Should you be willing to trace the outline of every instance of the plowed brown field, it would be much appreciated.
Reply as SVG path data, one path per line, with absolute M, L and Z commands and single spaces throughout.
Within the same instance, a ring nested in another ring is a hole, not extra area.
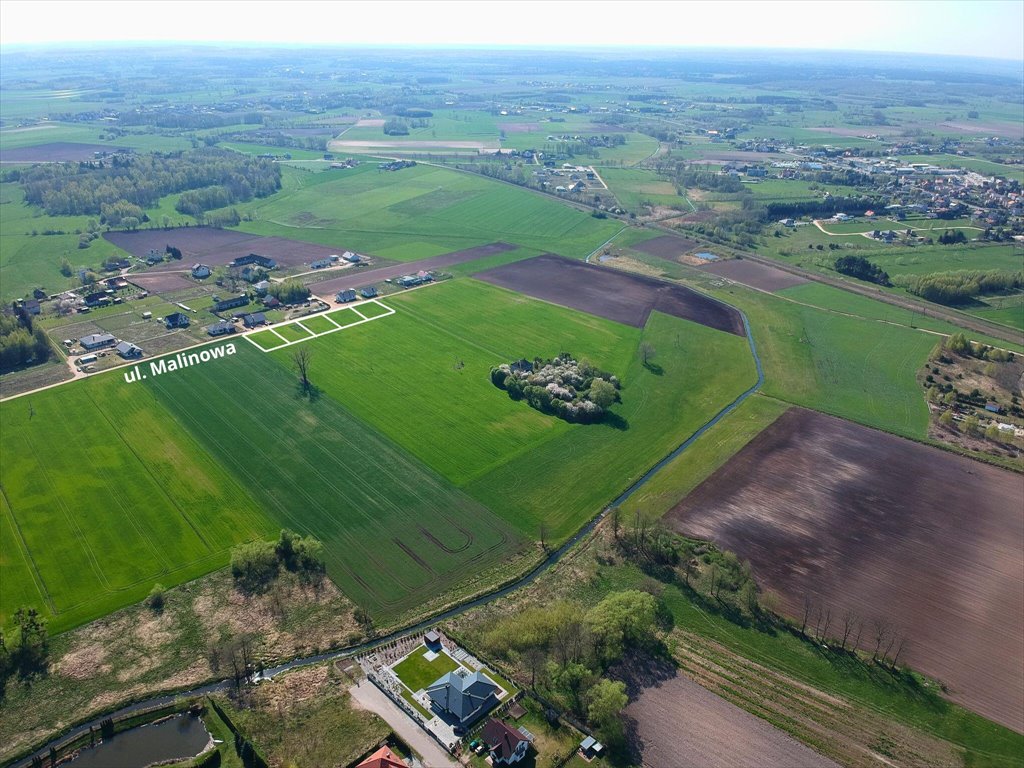
M 1024 731 L 1024 480 L 1017 474 L 818 413 L 794 408 L 778 419 L 669 513 L 667 521 L 685 535 L 708 539 L 750 561 L 760 584 L 781 594 L 786 612 L 801 617 L 805 595 L 832 611 L 832 636 L 845 611 L 855 611 L 867 624 L 861 644 L 872 651 L 874 619 L 889 620 L 910 642 L 901 660 L 948 685 L 952 699 L 1020 733 Z

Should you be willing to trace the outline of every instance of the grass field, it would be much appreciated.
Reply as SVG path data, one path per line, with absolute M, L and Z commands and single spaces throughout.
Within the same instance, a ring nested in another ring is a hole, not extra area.
M 530 538 L 538 538 L 542 521 L 550 541 L 564 538 L 752 382 L 754 375 L 745 340 L 667 316 L 655 315 L 643 331 L 527 298 L 474 281 L 458 280 L 390 298 L 398 314 L 366 333 L 358 329 L 313 340 L 315 381 L 323 390 L 493 510 Z M 490 383 L 488 372 L 493 365 L 520 357 L 549 356 L 566 349 L 623 378 L 623 404 L 615 408 L 629 427 L 571 425 L 512 401 Z M 642 368 L 635 353 L 641 338 L 651 340 L 659 350 L 660 376 Z M 438 391 L 444 393 L 444 406 L 437 408 Z M 283 360 L 287 352 L 273 353 Z
M 412 653 L 392 668 L 401 681 L 414 693 L 425 688 L 447 673 L 458 669 L 459 665 L 446 653 L 440 653 L 431 661 L 427 661 L 424 654 L 426 649 L 419 645 Z
M 618 200 L 621 206 L 628 211 L 639 212 L 643 203 L 672 207 L 676 206 L 685 211 L 691 210 L 685 198 L 678 195 L 673 183 L 664 179 L 653 171 L 636 169 L 606 168 L 601 170 L 601 176 Z
M 41 392 L 0 406 L 4 426 L 0 438 L 4 459 L 0 475 L 4 497 L 2 534 L 4 542 L 0 626 L 20 604 L 35 604 L 51 617 L 51 629 L 56 632 L 143 598 L 157 581 L 169 587 L 228 563 L 227 549 L 236 542 L 271 535 L 276 527 L 261 511 L 253 497 L 187 434 L 146 387 L 126 384 L 119 375 L 106 375 L 59 389 Z
M 326 392 L 311 401 L 300 396 L 288 353 L 266 354 L 242 344 L 231 359 L 146 381 L 179 423 L 247 489 L 276 524 L 318 537 L 324 544 L 328 574 L 350 598 L 383 617 L 420 605 L 447 589 L 452 589 L 516 552 L 521 540 L 487 510 L 350 414 Z M 322 337 L 345 349 L 352 331 Z M 314 360 L 311 376 L 319 384 L 326 363 Z
M 499 240 L 542 250 L 553 250 L 568 256 L 584 255 L 616 233 L 616 222 L 601 221 L 540 194 L 473 175 L 424 165 L 395 172 L 379 172 L 374 164 L 365 164 L 342 176 L 291 172 L 286 189 L 271 198 L 249 206 L 257 221 L 244 224 L 241 228 L 258 234 L 294 237 L 300 232 L 304 240 L 354 249 L 401 261 L 424 258 Z

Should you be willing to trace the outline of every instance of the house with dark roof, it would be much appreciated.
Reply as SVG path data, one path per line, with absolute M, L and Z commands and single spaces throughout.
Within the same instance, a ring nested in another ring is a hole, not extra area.
M 88 294 L 84 298 L 84 302 L 86 306 L 91 307 L 105 306 L 111 302 L 111 297 L 105 291 Z
M 357 300 L 357 296 L 355 290 L 351 289 L 347 289 L 336 294 L 336 302 L 341 303 L 345 303 L 355 301 Z
M 235 259 L 229 263 L 229 267 L 237 267 L 254 264 L 268 270 L 276 268 L 277 264 L 274 259 L 253 253 Z
M 331 258 L 323 258 L 311 262 L 310 267 L 313 269 L 322 269 L 331 266 L 333 262 Z
M 501 721 L 491 718 L 483 727 L 481 737 L 488 748 L 493 765 L 510 765 L 518 762 L 525 757 L 529 749 L 529 741 L 520 730 L 513 728 Z
M 394 754 L 389 747 L 383 746 L 364 760 L 356 765 L 355 768 L 408 768 L 408 765 L 401 758 Z
M 33 298 L 24 301 L 22 305 L 26 312 L 32 315 L 39 315 L 41 312 L 41 307 L 40 303 L 37 299 Z
M 434 711 L 444 719 L 461 728 L 469 726 L 498 703 L 498 686 L 485 676 L 479 670 L 468 674 L 462 669 L 448 673 L 429 686 L 426 691 Z
M 143 353 L 142 349 L 134 344 L 126 341 L 121 341 L 115 348 L 118 355 L 125 359 L 133 359 L 142 357 Z
M 212 309 L 214 312 L 218 312 L 246 305 L 249 303 L 249 297 L 244 294 L 230 298 L 218 301 L 214 304 Z
M 91 334 L 79 339 L 80 345 L 87 350 L 91 350 L 103 348 L 114 344 L 116 340 L 113 335 L 104 333 L 105 334 Z
M 279 308 L 283 304 L 277 297 L 273 296 L 269 296 L 264 298 L 262 302 L 265 308 L 272 309 Z
M 213 272 L 209 266 L 197 263 L 191 267 L 191 274 L 193 278 L 202 279 L 209 277 Z
M 375 286 L 368 286 L 361 289 L 360 293 L 362 297 L 367 299 L 376 297 L 379 294 Z
M 266 324 L 267 320 L 263 312 L 257 312 L 244 315 L 242 319 L 246 328 L 254 328 L 258 326 Z
M 164 319 L 165 325 L 167 329 L 184 328 L 188 327 L 190 323 L 189 317 L 183 313 L 176 312 L 166 316 Z

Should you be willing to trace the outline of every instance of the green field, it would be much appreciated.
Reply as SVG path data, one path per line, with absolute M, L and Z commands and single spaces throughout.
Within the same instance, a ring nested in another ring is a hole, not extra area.
M 673 183 L 664 179 L 653 171 L 637 169 L 606 168 L 601 170 L 600 174 L 623 208 L 628 211 L 639 212 L 644 203 L 671 207 L 675 206 L 685 211 L 691 210 L 686 198 L 679 196 Z
M 425 688 L 447 673 L 458 669 L 459 665 L 446 653 L 437 654 L 433 661 L 427 661 L 425 657 L 425 648 L 418 646 L 412 653 L 392 668 L 401 681 L 414 693 Z
M 0 438 L 4 458 L 0 478 L 4 496 L 2 533 L 4 545 L 0 624 L 6 623 L 12 611 L 25 601 L 39 606 L 51 617 L 51 626 L 56 632 L 143 598 L 157 581 L 167 586 L 190 579 L 228 563 L 228 548 L 235 543 L 272 534 L 276 527 L 241 483 L 204 452 L 201 444 L 186 433 L 146 385 L 125 383 L 120 374 L 110 374 L 4 403 L 0 408 L 4 426 Z
M 482 570 L 509 557 L 520 547 L 520 539 L 491 513 L 356 418 L 329 396 L 301 398 L 288 353 L 265 355 L 243 343 L 234 357 L 145 382 L 180 424 L 243 485 L 277 525 L 313 535 L 324 543 L 328 574 L 353 600 L 381 616 L 394 617 L 397 613 L 421 605 L 443 591 L 463 586 Z M 389 323 L 375 323 L 359 327 L 368 336 Z M 356 329 L 323 337 L 331 340 L 348 339 Z
M 553 250 L 568 256 L 585 255 L 616 233 L 616 222 L 597 219 L 541 194 L 470 174 L 423 165 L 394 172 L 379 172 L 375 164 L 365 163 L 341 176 L 286 171 L 287 183 L 282 191 L 270 198 L 249 204 L 255 221 L 242 224 L 242 229 L 258 234 L 288 237 L 349 248 L 396 260 L 414 260 L 500 240 L 542 250 Z

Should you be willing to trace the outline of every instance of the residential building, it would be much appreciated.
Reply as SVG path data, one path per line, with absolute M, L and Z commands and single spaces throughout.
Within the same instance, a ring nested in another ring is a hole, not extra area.
M 345 303 L 354 301 L 358 298 L 354 289 L 346 289 L 336 294 L 336 302 L 341 303 Z
M 230 262 L 229 266 L 234 267 L 238 267 L 248 265 L 256 265 L 268 270 L 276 268 L 277 264 L 274 259 L 253 253 L 251 253 L 246 256 L 239 257 Z
M 116 340 L 114 336 L 110 334 L 104 333 L 102 334 L 91 334 L 79 339 L 79 343 L 84 349 L 89 350 L 98 349 L 113 345 Z
M 209 277 L 213 272 L 209 266 L 198 263 L 191 266 L 191 274 L 193 278 L 202 279 Z
M 376 287 L 372 286 L 368 286 L 361 289 L 360 293 L 363 298 L 367 299 L 376 297 L 378 294 Z
M 356 765 L 355 768 L 408 768 L 408 765 L 401 758 L 394 754 L 389 747 L 383 746 L 364 760 Z
M 235 333 L 236 329 L 234 324 L 225 321 L 221 321 L 208 326 L 206 330 L 209 336 L 214 337 Z
M 445 719 L 454 721 L 454 725 L 464 728 L 473 723 L 498 703 L 497 694 L 500 688 L 478 670 L 468 674 L 463 671 L 463 676 L 454 670 L 440 678 L 426 689 L 434 710 Z
M 189 326 L 190 320 L 188 316 L 183 313 L 177 312 L 166 316 L 164 319 L 165 325 L 167 329 L 185 328 Z
M 131 359 L 138 358 L 143 356 L 143 350 L 134 344 L 126 341 L 121 341 L 115 348 L 118 355 L 125 359 Z
M 243 316 L 243 322 L 246 328 L 254 328 L 258 326 L 266 324 L 266 318 L 263 312 L 258 312 L 252 313 Z
M 238 296 L 218 301 L 213 306 L 213 311 L 216 312 L 224 311 L 249 304 L 249 297 L 244 294 Z
M 529 742 L 522 732 L 492 717 L 485 725 L 481 734 L 483 740 L 489 749 L 492 765 L 510 765 L 518 762 L 525 757 L 529 749 Z

